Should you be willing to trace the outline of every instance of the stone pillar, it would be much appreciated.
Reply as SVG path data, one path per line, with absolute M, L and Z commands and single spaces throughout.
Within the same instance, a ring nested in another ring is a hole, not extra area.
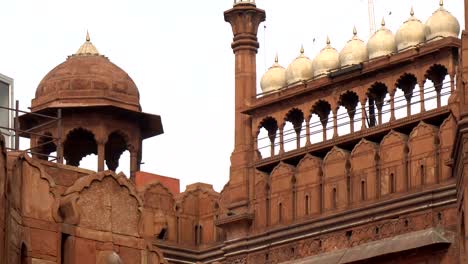
M 337 138 L 338 136 L 338 129 L 337 116 L 338 108 L 336 107 L 334 107 L 333 111 L 332 109 L 333 117 L 333 127 L 334 131 L 333 138 Z
M 283 154 L 285 152 L 284 147 L 284 125 L 282 125 L 279 129 L 279 154 Z
M 305 145 L 307 146 L 311 145 L 310 134 L 310 125 L 311 115 L 308 115 L 305 120 L 306 126 L 306 141 Z
M 97 168 L 98 172 L 103 171 L 104 171 L 105 153 L 105 143 L 100 141 L 98 143 L 97 141 L 98 155 L 98 164 Z
M 136 173 L 138 170 L 138 155 L 137 151 L 133 151 L 133 149 L 130 153 L 130 178 L 134 183 L 135 179 Z
M 395 92 L 396 90 L 394 89 L 390 91 L 390 113 L 391 111 L 390 121 L 394 121 L 396 119 L 395 116 Z
M 253 150 L 252 122 L 250 117 L 240 112 L 254 99 L 256 92 L 256 56 L 259 45 L 257 38 L 257 33 L 260 23 L 264 21 L 266 16 L 263 10 L 256 8 L 255 3 L 249 2 L 235 2 L 233 8 L 224 13 L 225 21 L 231 24 L 234 37 L 231 46 L 235 56 L 235 143 L 234 150 L 231 156 L 231 169 L 229 185 L 232 187 L 230 192 L 231 204 L 245 204 L 248 200 L 248 178 L 250 173 L 248 166 L 253 157 L 254 149 Z M 232 209 L 239 206 L 233 206 Z
M 366 111 L 365 107 L 366 101 L 365 99 L 363 100 L 361 100 L 361 124 L 362 122 L 361 126 L 361 130 L 367 129 L 366 128 Z
M 259 46 L 257 38 L 257 34 L 260 23 L 264 21 L 266 17 L 265 11 L 257 8 L 255 2 L 244 2 L 236 0 L 232 8 L 224 12 L 225 21 L 230 23 L 234 37 L 231 46 L 235 56 L 235 139 L 234 150 L 231 156 L 231 163 L 229 183 L 229 187 L 225 190 L 227 209 L 235 212 L 236 217 L 228 216 L 216 223 L 226 231 L 227 239 L 234 239 L 248 235 L 249 228 L 252 221 L 252 210 L 250 210 L 250 187 L 249 182 L 253 181 L 255 172 L 250 166 L 250 162 L 253 160 L 255 151 L 253 142 L 251 117 L 242 113 L 242 110 L 254 100 L 256 95 L 256 57 Z
M 424 101 L 425 101 L 424 96 L 425 91 L 424 88 L 425 80 L 421 80 L 419 83 L 420 102 L 420 111 L 422 114 L 425 110 L 425 108 Z M 440 92 L 438 92 L 438 97 L 437 101 L 439 105 L 440 104 Z M 439 107 L 441 106 L 437 106 Z

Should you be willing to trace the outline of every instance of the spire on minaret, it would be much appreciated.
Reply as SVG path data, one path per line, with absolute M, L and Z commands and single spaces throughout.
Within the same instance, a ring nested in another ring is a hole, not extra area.
M 88 43 L 90 40 L 89 32 L 87 29 L 86 40 Z

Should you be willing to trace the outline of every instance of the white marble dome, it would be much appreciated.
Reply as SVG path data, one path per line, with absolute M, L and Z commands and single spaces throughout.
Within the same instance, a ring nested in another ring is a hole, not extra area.
M 460 25 L 456 17 L 454 16 L 448 11 L 443 7 L 443 0 L 440 0 L 440 7 L 432 15 L 427 21 L 426 24 L 427 28 L 426 37 L 427 40 L 432 40 L 445 37 L 458 37 L 460 32 Z
M 425 42 L 426 38 L 426 34 L 427 28 L 425 24 L 424 24 L 418 19 L 414 15 L 414 11 L 412 7 L 410 13 L 410 18 L 406 21 L 401 26 L 398 30 L 395 35 L 395 41 L 397 46 L 397 50 L 400 51 L 410 47 L 412 47 L 424 42 Z
M 275 61 L 275 62 L 265 73 L 262 77 L 260 83 L 261 88 L 263 93 L 265 93 L 277 90 L 286 86 L 287 85 L 286 80 L 286 72 L 285 68 L 278 64 L 278 56 L 276 56 Z
M 385 23 L 384 18 L 381 23 L 382 27 L 373 34 L 370 38 L 367 44 L 367 48 L 369 59 L 371 59 L 391 54 L 397 51 L 395 40 L 395 38 L 393 34 L 390 30 L 385 27 Z
M 286 72 L 286 81 L 288 85 L 296 83 L 301 81 L 305 81 L 311 79 L 313 76 L 313 62 L 308 57 L 304 55 L 304 49 L 302 46 L 298 57 L 287 67 Z
M 313 62 L 313 67 L 314 77 L 326 74 L 332 70 L 340 67 L 340 65 L 339 54 L 337 50 L 331 46 L 331 43 L 329 38 L 327 36 L 327 41 L 326 45 L 315 58 Z
M 362 63 L 368 59 L 367 47 L 363 40 L 359 39 L 357 36 L 357 31 L 355 27 L 353 30 L 353 37 L 345 44 L 344 48 L 340 51 L 339 58 L 341 67 L 343 67 Z

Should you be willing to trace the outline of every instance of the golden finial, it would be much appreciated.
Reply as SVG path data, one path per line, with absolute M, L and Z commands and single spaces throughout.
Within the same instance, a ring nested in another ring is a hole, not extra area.
M 278 53 L 276 53 L 275 59 L 275 63 L 278 63 L 279 59 L 278 61 Z
M 440 0 L 439 5 L 441 7 L 443 7 L 444 3 L 443 0 Z
M 89 32 L 87 31 L 86 37 L 86 41 L 89 42 L 90 40 Z
M 357 36 L 357 30 L 355 26 L 353 28 L 353 35 L 356 36 Z
M 414 12 L 413 5 L 411 8 L 410 15 L 413 16 L 414 16 Z
M 304 49 L 303 44 L 301 45 L 300 54 L 304 54 Z
M 383 16 L 381 23 L 381 26 L 384 27 L 385 27 L 385 20 Z
M 331 42 L 329 37 L 327 34 L 327 37 L 326 44 L 329 45 L 331 44 Z

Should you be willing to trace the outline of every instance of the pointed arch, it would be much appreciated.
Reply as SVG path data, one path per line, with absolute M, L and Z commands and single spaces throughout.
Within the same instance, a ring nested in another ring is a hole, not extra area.
M 277 120 L 271 116 L 267 116 L 258 124 L 257 129 L 257 148 L 260 152 L 262 157 L 270 157 L 275 155 L 276 151 L 275 145 L 278 129 L 279 129 Z
M 88 155 L 93 154 L 97 154 L 97 144 L 95 136 L 93 132 L 89 130 L 80 127 L 74 129 L 69 132 L 65 138 L 64 144 L 64 157 L 68 165 L 79 166 L 82 158 Z
M 119 130 L 117 130 L 110 133 L 107 138 L 104 150 L 105 150 L 105 161 L 107 166 L 110 170 L 115 171 L 119 166 L 119 160 L 121 156 L 124 152 L 132 149 L 131 145 L 129 142 L 129 138 L 127 134 Z
M 344 124 L 346 129 L 346 125 L 349 125 L 349 133 L 353 133 L 355 129 L 355 119 L 358 108 L 359 101 L 359 97 L 358 94 L 353 91 L 349 90 L 340 95 L 339 100 L 339 105 L 344 107 L 346 110 L 348 119 L 342 116 L 338 116 L 338 122 L 339 129 L 342 125 L 339 124 Z M 338 134 L 342 135 L 342 132 Z
M 283 119 L 283 125 L 280 127 L 284 127 L 283 132 L 283 139 L 285 151 L 291 150 L 293 149 L 297 149 L 301 147 L 301 133 L 304 129 L 306 124 L 305 123 L 305 116 L 303 112 L 298 108 L 293 108 L 287 113 Z
M 415 89 L 415 88 L 418 83 L 417 77 L 410 73 L 405 73 L 396 81 L 395 86 L 398 90 L 402 92 L 402 95 L 396 92 L 394 97 L 396 114 L 400 112 L 405 112 L 403 111 L 397 111 L 400 110 L 406 109 L 406 113 L 400 117 L 406 116 L 410 116 L 413 112 L 414 113 L 412 105 L 412 101 L 419 101 L 420 97 L 420 91 Z M 418 109 L 417 107 L 414 109 Z
M 368 99 L 367 104 L 367 116 L 369 120 L 369 128 L 377 125 L 381 125 L 383 122 L 383 111 L 386 97 L 388 97 L 388 88 L 385 83 L 380 82 L 376 82 L 368 89 L 367 94 Z

